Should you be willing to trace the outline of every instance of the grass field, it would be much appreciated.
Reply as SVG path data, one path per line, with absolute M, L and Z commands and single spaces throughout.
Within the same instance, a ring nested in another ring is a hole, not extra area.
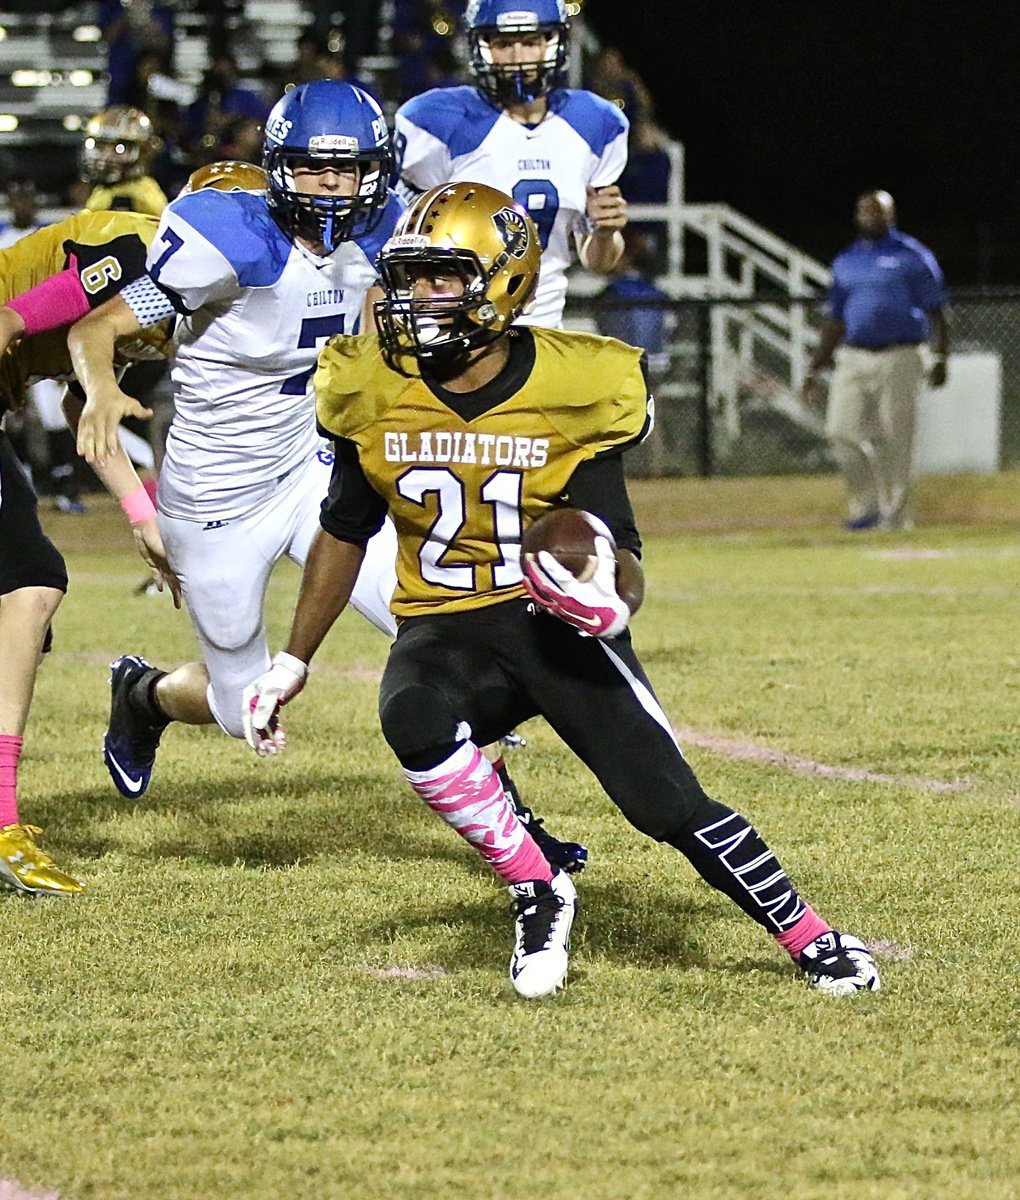
M 644 840 L 621 819 L 590 777 L 537 721 L 513 764 L 524 789 L 554 830 L 590 844 L 567 991 L 541 1004 L 517 1000 L 505 975 L 512 937 L 505 894 L 405 786 L 378 732 L 374 697 L 387 646 L 360 621 L 344 618 L 325 646 L 308 689 L 289 714 L 290 751 L 266 763 L 212 730 L 171 729 L 149 794 L 133 805 L 116 798 L 99 761 L 111 657 L 133 650 L 164 666 L 194 656 L 186 619 L 165 601 L 131 594 L 142 573 L 117 514 L 101 502 L 88 517 L 47 519 L 71 566 L 72 590 L 57 618 L 57 648 L 41 674 L 22 771 L 23 818 L 47 827 L 46 847 L 90 881 L 80 902 L 0 900 L 4 1041 L 0 1197 L 57 1194 L 65 1200 L 315 1200 L 775 1199 L 1000 1200 L 1020 1196 L 1017 843 L 1020 803 L 1020 475 L 922 481 L 918 529 L 909 534 L 844 535 L 835 479 L 639 482 L 633 490 L 645 537 L 650 599 L 635 623 L 636 644 L 708 790 L 755 820 L 818 911 L 876 947 L 884 990 L 841 1003 L 810 992 L 767 936 L 697 878 L 676 852 Z M 275 642 L 285 633 L 298 572 L 281 569 L 271 597 Z

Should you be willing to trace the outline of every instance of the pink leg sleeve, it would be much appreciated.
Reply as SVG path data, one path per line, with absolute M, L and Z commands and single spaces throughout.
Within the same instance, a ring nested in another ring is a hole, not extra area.
M 404 771 L 408 781 L 421 798 L 465 839 L 473 845 L 501 879 L 509 884 L 536 880 L 551 881 L 553 871 L 507 800 L 498 776 L 490 763 L 473 743 L 465 742 L 444 762 L 425 772 Z
M 0 734 L 0 828 L 19 823 L 19 818 L 16 797 L 18 764 L 23 744 L 22 736 Z
M 776 936 L 776 940 L 795 960 L 803 949 L 822 934 L 830 931 L 832 927 L 817 915 L 809 904 L 805 912 L 797 922 L 791 928 Z

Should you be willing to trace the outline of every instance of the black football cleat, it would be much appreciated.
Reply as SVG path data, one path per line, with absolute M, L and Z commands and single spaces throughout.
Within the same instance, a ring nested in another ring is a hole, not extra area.
M 799 965 L 807 976 L 810 987 L 832 996 L 850 996 L 862 991 L 877 991 L 880 987 L 879 974 L 873 957 L 862 942 L 853 936 L 831 930 L 817 938 L 802 950 L 798 958 Z
M 144 794 L 148 787 L 160 738 L 170 719 L 144 714 L 132 700 L 132 693 L 138 684 L 148 685 L 165 675 L 139 656 L 125 655 L 111 663 L 111 711 L 109 724 L 103 742 L 104 763 L 117 790 L 126 798 L 135 799 Z

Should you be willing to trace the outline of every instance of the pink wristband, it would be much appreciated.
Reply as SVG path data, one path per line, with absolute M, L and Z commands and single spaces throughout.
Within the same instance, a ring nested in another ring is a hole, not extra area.
M 156 509 L 143 484 L 139 485 L 135 490 L 120 499 L 120 506 L 127 516 L 132 526 L 140 524 L 157 516 Z
M 89 303 L 76 269 L 67 269 L 46 279 L 35 287 L 7 301 L 7 306 L 20 315 L 25 323 L 24 336 L 29 336 L 71 324 L 89 311 Z

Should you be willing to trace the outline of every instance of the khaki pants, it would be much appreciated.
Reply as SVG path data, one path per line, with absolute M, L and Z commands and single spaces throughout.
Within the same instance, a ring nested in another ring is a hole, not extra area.
M 906 523 L 917 402 L 924 378 L 924 366 L 919 348 L 911 345 L 871 351 L 849 346 L 839 347 L 829 394 L 826 429 L 846 484 L 850 520 L 877 516 L 883 526 L 897 528 Z

